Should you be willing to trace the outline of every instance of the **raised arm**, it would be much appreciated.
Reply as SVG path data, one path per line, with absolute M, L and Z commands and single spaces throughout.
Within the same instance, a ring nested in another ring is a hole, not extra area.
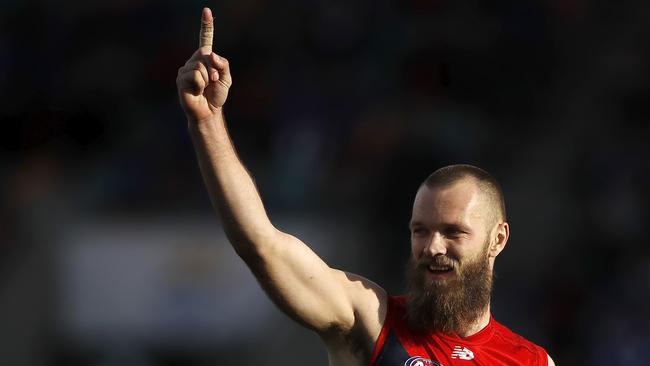
M 385 310 L 385 294 L 383 290 L 368 280 L 330 268 L 311 249 L 298 239 L 275 228 L 270 221 L 251 177 L 240 161 L 228 134 L 222 111 L 232 81 L 228 61 L 212 52 L 212 14 L 206 7 L 202 14 L 201 42 L 199 48 L 183 67 L 179 69 L 177 84 L 180 102 L 187 116 L 189 132 L 195 148 L 204 181 L 213 205 L 220 215 L 226 234 L 237 253 L 251 269 L 267 293 L 282 310 L 297 321 L 321 334 L 325 338 L 361 332 L 374 342 L 380 330 Z

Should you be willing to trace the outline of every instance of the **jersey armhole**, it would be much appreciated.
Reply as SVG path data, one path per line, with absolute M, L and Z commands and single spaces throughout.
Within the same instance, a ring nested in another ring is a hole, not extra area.
M 540 366 L 548 366 L 548 354 L 545 349 L 541 347 L 537 347 L 537 350 L 540 357 Z
M 385 316 L 384 323 L 381 330 L 377 340 L 371 357 L 368 366 L 373 366 L 376 362 L 381 353 L 390 329 L 390 324 L 392 323 L 393 301 L 394 301 L 391 296 L 387 296 L 387 311 Z

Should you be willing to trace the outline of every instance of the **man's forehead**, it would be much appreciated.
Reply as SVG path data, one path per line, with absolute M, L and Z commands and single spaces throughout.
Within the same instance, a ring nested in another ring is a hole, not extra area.
M 417 193 L 414 204 L 412 220 L 426 220 L 435 219 L 446 222 L 462 222 L 466 223 L 485 217 L 487 213 L 480 189 L 474 181 L 468 179 L 459 181 L 448 185 L 433 188 L 425 186 L 420 187 Z

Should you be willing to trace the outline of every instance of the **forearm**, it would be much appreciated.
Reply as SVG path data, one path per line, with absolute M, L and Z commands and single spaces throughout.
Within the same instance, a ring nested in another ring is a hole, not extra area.
M 188 128 L 197 156 L 201 172 L 212 203 L 219 214 L 227 236 L 240 256 L 252 254 L 260 250 L 261 245 L 272 242 L 269 238 L 277 233 L 269 220 L 252 178 L 239 159 L 229 136 L 222 113 L 212 119 L 198 123 L 189 123 Z

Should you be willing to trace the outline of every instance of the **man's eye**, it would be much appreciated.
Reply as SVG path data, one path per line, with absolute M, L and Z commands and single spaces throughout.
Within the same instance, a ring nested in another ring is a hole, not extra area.
M 417 236 L 426 235 L 426 230 L 421 228 L 417 228 L 412 230 L 412 234 Z
M 457 238 L 464 234 L 462 231 L 458 230 L 449 230 L 445 232 L 445 236 L 452 238 Z

